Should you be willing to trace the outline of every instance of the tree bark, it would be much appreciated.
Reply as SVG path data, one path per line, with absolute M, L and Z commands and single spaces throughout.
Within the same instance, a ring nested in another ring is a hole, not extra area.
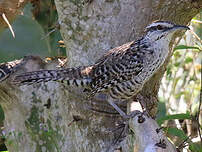
M 39 58 L 35 57 L 29 57 L 18 63 L 17 68 L 11 69 L 10 77 L 0 83 L 0 101 L 5 113 L 5 134 L 7 138 L 7 147 L 10 152 L 14 152 L 18 151 L 25 152 L 43 152 L 47 151 L 51 152 L 55 151 L 68 152 L 97 152 L 114 151 L 114 149 L 118 149 L 123 152 L 133 151 L 137 150 L 135 146 L 139 139 L 131 135 L 124 138 L 119 138 L 123 128 L 113 131 L 117 126 L 117 124 L 123 124 L 123 119 L 107 103 L 104 99 L 93 98 L 91 101 L 87 101 L 81 89 L 71 88 L 63 84 L 56 82 L 43 83 L 19 87 L 9 83 L 15 74 L 42 69 L 52 69 L 58 63 L 46 63 Z M 143 35 L 145 26 L 155 20 L 166 20 L 185 25 L 197 14 L 202 6 L 202 1 L 192 0 L 181 1 L 177 0 L 108 0 L 94 0 L 90 1 L 84 0 L 55 0 L 56 5 L 58 12 L 62 35 L 67 49 L 68 67 L 92 64 L 106 52 L 111 48 L 139 38 Z M 144 100 L 150 115 L 155 117 L 157 110 L 157 96 L 159 85 L 169 59 L 168 59 L 158 72 L 147 82 L 142 90 L 133 100 Z M 172 53 L 173 43 L 176 37 L 184 33 L 179 33 L 173 40 L 170 46 L 170 56 Z M 126 103 L 122 107 L 126 107 Z M 141 152 L 145 150 L 139 150 Z

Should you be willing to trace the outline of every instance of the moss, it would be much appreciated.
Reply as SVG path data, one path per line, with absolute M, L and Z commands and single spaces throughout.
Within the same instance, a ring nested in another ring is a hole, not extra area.
M 57 125 L 55 131 L 52 127 L 51 121 L 49 118 L 46 123 L 43 123 L 43 119 L 40 118 L 40 113 L 39 109 L 35 106 L 33 106 L 31 110 L 31 112 L 30 116 L 25 123 L 26 129 L 27 127 L 28 132 L 32 139 L 32 141 L 36 143 L 36 152 L 42 151 L 42 149 L 46 148 L 46 151 L 55 151 L 59 152 L 60 150 L 59 145 L 58 147 L 58 142 L 62 140 L 62 135 L 60 134 L 61 128 L 58 126 Z
M 105 0 L 105 2 L 110 2 L 111 3 L 115 1 L 113 0 Z
M 80 6 L 84 6 L 85 4 L 89 4 L 92 0 L 68 0 L 75 5 Z
M 72 4 L 79 6 L 77 5 L 82 4 L 82 1 L 81 0 L 68 0 L 72 3 L 74 3 Z
M 6 145 L 9 147 L 12 147 L 12 149 L 15 149 L 15 152 L 20 152 L 20 144 L 19 143 L 21 142 L 22 138 L 22 132 L 14 131 L 10 131 L 7 136 L 5 136 L 6 141 Z
M 129 141 L 128 143 L 129 145 L 129 152 L 133 152 L 134 150 L 135 136 L 134 135 L 130 135 L 127 137 Z
M 32 92 L 32 102 L 35 103 L 39 103 L 37 102 L 41 103 L 41 101 L 37 99 L 35 92 Z
M 38 133 L 40 129 L 38 124 L 40 123 L 38 109 L 36 106 L 33 106 L 31 110 L 31 115 L 30 116 L 25 123 L 27 126 L 29 124 L 32 129 L 32 130 L 34 133 Z
M 90 17 L 86 16 L 83 16 L 80 18 L 86 22 Z
M 82 29 L 78 23 L 76 29 L 77 32 L 82 31 Z
M 5 118 L 3 109 L 2 108 L 0 104 L 0 126 L 3 126 L 3 122 Z

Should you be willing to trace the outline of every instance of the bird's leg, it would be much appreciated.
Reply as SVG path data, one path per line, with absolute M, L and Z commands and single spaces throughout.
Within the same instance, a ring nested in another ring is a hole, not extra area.
M 120 109 L 114 102 L 114 100 L 110 97 L 109 96 L 108 100 L 107 100 L 110 105 L 124 118 L 127 119 L 129 118 L 127 114 Z
M 143 96 L 141 95 L 137 95 L 136 100 L 137 98 L 137 100 L 140 104 L 142 108 L 142 112 L 146 114 L 147 116 L 151 116 L 149 114 L 149 112 L 147 108 L 146 102 L 151 102 L 150 101 L 151 100 L 147 98 L 143 98 Z M 148 100 L 148 101 L 147 101 L 147 100 Z

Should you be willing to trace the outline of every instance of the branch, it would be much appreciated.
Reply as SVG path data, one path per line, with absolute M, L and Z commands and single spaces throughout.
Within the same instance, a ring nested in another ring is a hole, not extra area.
M 136 141 L 135 139 L 134 148 L 134 152 L 177 152 L 176 149 L 173 144 L 169 141 L 155 120 L 149 117 L 145 114 L 136 111 L 132 113 L 133 117 L 129 122 L 129 127 L 133 132 L 135 135 Z

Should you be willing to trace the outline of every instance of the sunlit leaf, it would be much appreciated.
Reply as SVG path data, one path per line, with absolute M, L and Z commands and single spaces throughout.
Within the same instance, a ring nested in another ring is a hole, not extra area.
M 202 147 L 194 143 L 191 143 L 189 147 L 189 149 L 193 152 L 201 152 L 202 151 Z
M 202 24 L 202 21 L 194 19 L 192 19 L 191 22 L 198 23 Z
M 186 93 L 184 91 L 180 91 L 182 92 L 176 94 L 175 97 L 177 99 L 178 99 L 184 94 Z
M 202 69 L 202 65 L 198 64 L 193 67 L 197 70 L 201 70 Z
M 174 66 L 179 67 L 180 63 L 181 62 L 176 62 L 174 65 Z
M 157 121 L 157 122 L 160 126 L 164 121 L 168 120 L 179 119 L 191 119 L 191 117 L 190 113 L 182 114 L 184 113 L 180 114 L 168 115 L 167 116 L 159 118 Z
M 185 63 L 188 63 L 193 62 L 193 58 L 189 57 L 188 56 L 185 60 Z
M 168 65 L 166 75 L 167 73 L 167 76 L 171 77 L 172 73 L 172 65 Z
M 188 139 L 188 137 L 183 130 L 181 130 L 177 128 L 166 128 L 166 132 L 170 135 L 177 136 L 178 137 L 183 141 L 187 139 Z M 188 140 L 186 141 L 190 144 L 189 149 L 193 152 L 201 152 L 201 147 L 198 145 L 194 143 L 190 142 L 190 140 Z
M 179 51 L 175 51 L 173 55 L 177 58 L 179 58 L 181 55 Z
M 184 131 L 181 130 L 177 128 L 166 128 L 166 132 L 171 135 L 176 136 L 182 139 L 183 140 L 187 139 L 188 138 L 184 132 Z
M 199 47 L 191 46 L 181 45 L 179 45 L 175 47 L 174 50 L 188 49 L 196 49 L 200 51 L 200 48 Z

